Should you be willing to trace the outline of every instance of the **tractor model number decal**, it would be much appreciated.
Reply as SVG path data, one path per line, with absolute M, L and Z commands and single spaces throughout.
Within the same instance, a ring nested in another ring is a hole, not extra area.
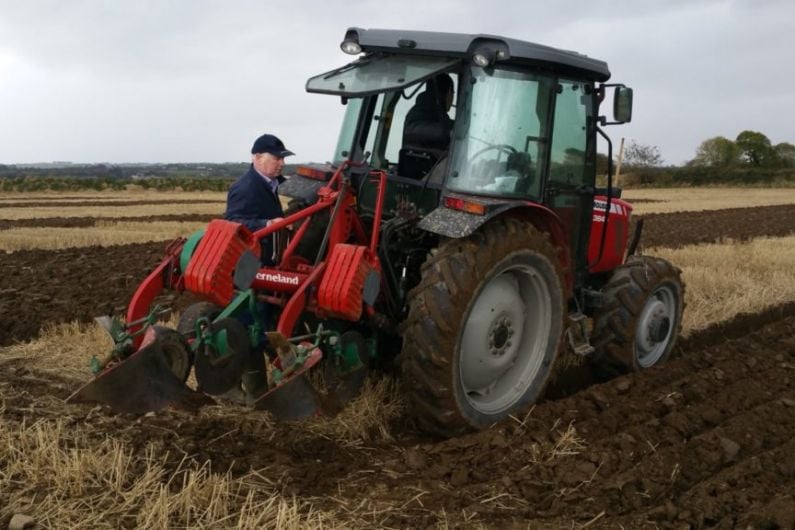
M 255 275 L 257 280 L 262 280 L 281 284 L 294 285 L 299 285 L 299 277 L 295 276 L 290 276 L 279 273 L 265 273 L 259 272 Z
M 615 213 L 621 215 L 628 215 L 625 209 L 622 205 L 612 202 L 610 209 L 611 213 Z M 596 200 L 594 202 L 594 210 L 604 212 L 607 206 L 606 201 Z

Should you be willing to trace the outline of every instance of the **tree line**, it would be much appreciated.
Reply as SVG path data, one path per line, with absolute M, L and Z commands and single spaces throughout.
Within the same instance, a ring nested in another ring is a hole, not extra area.
M 696 167 L 745 167 L 780 169 L 795 168 L 795 144 L 783 142 L 774 145 L 766 135 L 757 131 L 745 130 L 738 134 L 734 141 L 722 136 L 717 136 L 703 141 L 699 146 L 693 159 L 685 163 L 685 166 Z M 642 144 L 630 139 L 624 152 L 623 165 L 629 169 L 658 167 L 662 165 L 662 156 L 657 146 Z
M 717 136 L 703 141 L 698 148 L 695 157 L 687 164 L 693 166 L 720 167 L 735 167 L 743 165 L 762 168 L 795 168 L 795 147 L 792 143 L 784 142 L 773 145 L 769 138 L 761 132 L 746 130 L 738 134 L 735 140 L 731 140 L 722 136 Z
M 636 184 L 661 186 L 730 184 L 735 185 L 790 185 L 795 182 L 795 145 L 787 142 L 773 144 L 766 135 L 758 131 L 744 130 L 733 140 L 719 135 L 705 140 L 697 148 L 695 157 L 680 166 L 663 166 L 662 154 L 657 146 L 643 144 L 630 140 L 624 151 L 622 184 L 630 186 Z

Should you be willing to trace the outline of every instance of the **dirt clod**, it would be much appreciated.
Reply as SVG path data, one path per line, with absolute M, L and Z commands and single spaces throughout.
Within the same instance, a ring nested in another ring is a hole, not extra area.
M 701 414 L 702 419 L 709 425 L 719 425 L 722 419 L 722 415 L 716 408 L 712 407 L 707 407 Z
M 627 392 L 631 387 L 631 382 L 627 379 L 623 379 L 616 384 L 616 389 L 618 393 L 623 394 Z
M 730 462 L 734 460 L 740 450 L 740 445 L 733 441 L 727 438 L 720 438 L 720 444 L 724 455 L 725 461 Z
M 404 458 L 405 465 L 410 469 L 417 470 L 424 468 L 426 465 L 426 459 L 424 454 L 417 449 L 413 448 L 406 451 Z
M 34 527 L 36 524 L 35 520 L 31 517 L 27 515 L 21 514 L 14 514 L 11 519 L 8 526 L 8 530 L 28 530 Z
M 461 466 L 454 469 L 452 473 L 450 478 L 450 482 L 453 486 L 457 487 L 462 486 L 468 483 L 469 477 L 469 473 L 466 467 Z

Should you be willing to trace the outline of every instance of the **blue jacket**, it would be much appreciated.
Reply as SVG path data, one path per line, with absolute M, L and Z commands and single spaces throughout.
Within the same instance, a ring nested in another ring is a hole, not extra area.
M 264 228 L 269 220 L 279 217 L 283 217 L 284 213 L 277 193 L 272 192 L 262 177 L 251 166 L 248 171 L 232 184 L 228 192 L 225 219 L 243 224 L 252 232 Z M 272 236 L 262 240 L 262 257 L 261 261 L 265 264 L 272 264 L 272 257 L 273 251 Z M 279 182 L 284 181 L 283 177 L 279 177 Z

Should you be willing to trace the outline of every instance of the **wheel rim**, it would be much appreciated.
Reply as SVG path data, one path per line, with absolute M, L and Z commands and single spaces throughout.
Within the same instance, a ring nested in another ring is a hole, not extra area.
M 664 356 L 674 336 L 678 297 L 673 287 L 669 285 L 662 285 L 655 290 L 647 300 L 639 318 L 635 337 L 635 357 L 639 366 L 646 368 L 653 366 Z
M 468 403 L 476 410 L 485 414 L 497 414 L 511 407 L 524 396 L 543 366 L 552 322 L 552 301 L 549 287 L 540 271 L 530 266 L 523 265 L 510 267 L 495 275 L 479 292 L 466 319 L 459 347 L 459 377 Z

